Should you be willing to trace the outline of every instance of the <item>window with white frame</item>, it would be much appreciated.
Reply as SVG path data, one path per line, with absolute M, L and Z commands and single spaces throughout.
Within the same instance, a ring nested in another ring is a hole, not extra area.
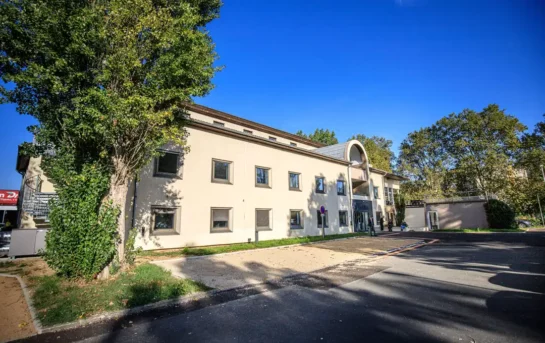
M 211 232 L 232 232 L 232 208 L 212 208 L 211 211 L 211 229 L 210 227 Z
M 256 166 L 256 173 L 255 177 L 257 187 L 270 187 L 270 168 L 268 168 Z
M 301 210 L 290 210 L 290 229 L 303 229 L 303 211 Z
M 271 230 L 272 228 L 272 224 L 271 226 L 272 220 L 271 216 L 272 214 L 272 210 L 270 209 L 256 209 L 256 230 Z
M 373 189 L 374 198 L 377 199 L 381 198 L 379 196 L 379 187 L 374 186 Z
M 232 183 L 232 162 L 223 160 L 213 159 L 212 162 L 212 181 L 222 183 Z
M 174 177 L 178 175 L 178 171 L 180 163 L 180 152 L 165 151 L 161 151 L 161 155 L 154 159 L 154 176 L 169 177 Z

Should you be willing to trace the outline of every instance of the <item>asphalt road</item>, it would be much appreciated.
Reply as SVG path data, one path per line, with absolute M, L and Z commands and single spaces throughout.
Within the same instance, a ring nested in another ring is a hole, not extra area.
M 276 289 L 165 318 L 140 322 L 126 328 L 109 332 L 83 340 L 87 342 L 285 342 L 293 341 L 308 342 L 400 342 L 404 341 L 431 342 L 545 342 L 545 247 L 496 242 L 470 243 L 459 242 L 435 244 L 368 264 L 327 270 L 316 276 L 314 282 L 292 282 Z M 343 282 L 329 283 L 337 279 Z

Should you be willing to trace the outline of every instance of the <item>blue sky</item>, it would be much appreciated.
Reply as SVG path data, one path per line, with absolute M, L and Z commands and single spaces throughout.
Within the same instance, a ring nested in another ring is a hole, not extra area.
M 540 0 L 472 0 L 344 0 L 279 0 L 273 1 L 225 0 L 220 19 L 208 26 L 220 56 L 218 63 L 226 67 L 214 79 L 216 87 L 207 98 L 197 99 L 199 103 L 290 132 L 300 130 L 310 132 L 319 127 L 334 130 L 341 141 L 357 133 L 383 136 L 393 140 L 396 148 L 409 132 L 431 124 L 443 116 L 467 108 L 479 110 L 491 103 L 497 103 L 532 129 L 545 112 L 545 2 Z M 24 128 L 33 123 L 32 117 L 17 115 L 14 105 L 0 105 L 2 145 L 0 152 L 0 188 L 19 188 L 20 177 L 14 170 L 18 143 L 32 138 Z

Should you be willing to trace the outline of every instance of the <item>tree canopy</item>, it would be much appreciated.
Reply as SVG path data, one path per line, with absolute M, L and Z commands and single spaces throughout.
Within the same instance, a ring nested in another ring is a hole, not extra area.
M 326 145 L 330 145 L 337 144 L 338 140 L 335 135 L 335 131 L 330 131 L 327 129 L 316 129 L 315 132 L 307 135 L 301 130 L 297 131 L 296 134 L 297 135 L 301 137 L 306 138 L 319 143 Z
M 363 134 L 358 134 L 349 139 L 355 139 L 361 142 L 365 149 L 371 164 L 376 168 L 391 172 L 392 170 L 392 164 L 395 158 L 393 151 L 391 149 L 392 145 L 392 141 L 387 139 L 383 137 L 376 136 L 368 137 Z
M 141 168 L 148 163 L 158 148 L 167 142 L 185 145 L 184 114 L 184 103 L 191 102 L 192 98 L 206 95 L 213 87 L 211 80 L 218 68 L 213 64 L 217 58 L 212 40 L 204 26 L 219 15 L 220 0 L 108 0 L 86 1 L 60 0 L 9 0 L 0 2 L 0 76 L 3 82 L 14 87 L 0 86 L 1 101 L 17 103 L 17 112 L 34 116 L 40 124 L 30 128 L 41 148 L 54 150 L 55 154 L 49 157 L 50 163 L 72 163 L 63 167 L 78 172 L 88 164 L 97 165 L 111 176 L 107 195 L 121 211 L 119 218 L 119 234 L 124 241 L 124 213 L 128 181 L 136 176 Z M 52 181 L 62 186 L 63 179 L 61 175 Z
M 431 126 L 411 133 L 401 144 L 397 167 L 399 171 L 412 180 L 404 185 L 406 193 L 413 198 L 441 196 L 504 194 L 507 180 L 514 177 L 515 158 L 520 147 L 520 136 L 526 128 L 516 117 L 507 114 L 495 104 L 486 107 L 480 112 L 465 110 L 457 114 L 451 114 L 441 119 Z

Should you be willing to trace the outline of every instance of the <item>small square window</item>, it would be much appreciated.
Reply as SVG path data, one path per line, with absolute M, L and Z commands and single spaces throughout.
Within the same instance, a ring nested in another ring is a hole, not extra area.
M 300 185 L 300 173 L 290 172 L 289 173 L 289 190 L 301 190 Z
M 269 168 L 259 167 L 256 166 L 256 186 L 261 187 L 270 187 L 270 170 Z
M 269 140 L 273 141 L 277 141 L 277 138 L 272 136 L 269 136 Z
M 272 229 L 271 222 L 271 213 L 272 213 L 271 209 L 256 209 L 256 230 L 270 230 Z
M 290 146 L 297 147 L 297 144 L 293 142 L 290 142 Z
M 232 214 L 232 208 L 211 208 L 211 232 L 231 232 L 232 217 L 231 212 Z
M 178 172 L 179 162 L 180 153 L 176 152 L 162 152 L 163 155 L 159 156 L 155 158 L 154 166 L 154 176 L 164 176 L 171 177 L 176 176 Z
M 346 195 L 346 192 L 345 181 L 341 180 L 337 180 L 337 194 L 340 195 Z
M 321 228 L 322 226 L 322 215 L 320 211 L 321 210 L 317 210 L 318 222 L 317 220 L 318 228 Z M 328 227 L 328 211 L 326 210 L 324 215 L 325 221 L 324 226 L 327 227 Z
M 152 207 L 152 234 L 176 233 L 177 229 L 176 216 L 177 208 L 161 207 Z
M 290 229 L 303 229 L 302 212 L 301 210 L 290 210 Z
M 232 178 L 231 177 L 232 162 L 220 160 L 212 160 L 212 182 L 227 183 L 231 183 Z
M 222 122 L 216 121 L 213 121 L 213 124 L 217 126 L 223 127 L 226 125 Z
M 325 193 L 325 178 L 323 177 L 316 177 L 316 193 Z
M 348 226 L 348 218 L 347 211 L 339 211 L 339 220 L 340 226 Z
M 254 133 L 252 131 L 247 129 L 243 129 L 243 132 L 247 134 L 251 135 Z

